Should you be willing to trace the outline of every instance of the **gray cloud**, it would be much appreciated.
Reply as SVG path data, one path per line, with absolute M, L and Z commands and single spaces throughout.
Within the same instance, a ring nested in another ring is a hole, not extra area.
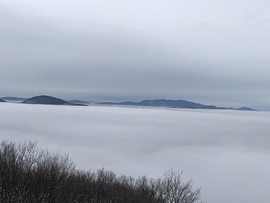
M 1 43 L 0 52 L 1 87 L 0 92 L 3 96 L 7 95 L 32 96 L 38 94 L 51 94 L 68 99 L 74 97 L 83 99 L 98 100 L 138 100 L 148 98 L 186 99 L 210 104 L 230 106 L 246 106 L 268 108 L 269 99 L 266 95 L 270 85 L 268 78 L 270 72 L 268 59 L 269 45 L 268 35 L 270 26 L 268 14 L 262 4 L 251 1 L 239 10 L 241 4 L 236 3 L 235 7 L 230 8 L 231 2 L 219 4 L 211 1 L 201 7 L 199 1 L 195 4 L 186 2 L 181 4 L 174 1 L 169 4 L 159 1 L 155 3 L 153 9 L 149 3 L 138 2 L 132 6 L 121 1 L 114 5 L 95 2 L 91 5 L 83 1 L 85 9 L 78 3 L 72 8 L 71 2 L 67 3 L 67 7 L 61 11 L 57 7 L 49 12 L 48 8 L 59 3 L 50 3 L 46 6 L 29 0 L 25 7 L 3 1 L 0 7 L 1 12 L 0 25 L 0 39 Z M 105 13 L 100 13 L 93 9 L 104 9 Z M 142 9 L 140 15 L 135 15 L 138 9 Z M 115 9 L 113 13 L 108 8 Z M 159 18 L 158 11 L 162 11 Z M 189 13 L 186 9 L 192 9 Z

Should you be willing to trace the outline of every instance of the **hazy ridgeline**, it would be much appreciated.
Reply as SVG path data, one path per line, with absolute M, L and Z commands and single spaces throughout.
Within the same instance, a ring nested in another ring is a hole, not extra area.
M 36 145 L 30 142 L 27 144 L 17 145 L 11 142 L 2 142 L 0 145 L 0 202 L 3 203 L 61 203 L 73 203 L 78 202 L 101 203 L 196 203 L 200 198 L 200 189 L 192 190 L 192 181 L 183 182 L 181 177 L 182 173 L 171 170 L 167 171 L 162 178 L 156 179 L 150 179 L 145 176 L 136 179 L 124 175 L 118 176 L 111 171 L 99 170 L 97 172 L 77 170 L 72 162 L 67 155 L 53 154 L 48 151 L 36 149 Z

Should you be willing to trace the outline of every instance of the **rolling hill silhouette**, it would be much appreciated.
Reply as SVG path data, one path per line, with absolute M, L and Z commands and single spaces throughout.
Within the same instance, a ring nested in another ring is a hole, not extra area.
M 37 96 L 27 99 L 21 103 L 32 104 L 41 104 L 58 105 L 67 105 L 71 104 L 66 101 L 55 97 L 44 95 L 40 95 L 42 96 Z
M 217 107 L 213 105 L 206 105 L 198 103 L 188 101 L 184 100 L 170 100 L 162 99 L 158 99 L 156 100 L 144 100 L 140 102 L 133 102 L 129 101 L 123 102 L 102 102 L 98 104 L 102 104 L 112 105 L 133 106 L 149 106 L 160 107 L 179 108 L 199 109 L 222 109 L 242 110 L 246 110 L 253 111 L 255 110 L 247 107 L 238 108 L 224 107 Z

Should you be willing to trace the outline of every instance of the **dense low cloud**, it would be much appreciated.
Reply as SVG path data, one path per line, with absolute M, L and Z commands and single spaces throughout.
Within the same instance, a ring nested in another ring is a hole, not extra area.
M 268 35 L 270 28 L 269 3 L 265 1 L 227 1 L 223 3 L 209 0 L 203 3 L 199 1 L 172 1 L 168 2 L 160 1 L 138 1 L 134 3 L 123 1 L 83 1 L 71 2 L 54 1 L 38 2 L 29 0 L 23 2 L 1 0 L 0 5 L 0 68 L 1 72 L 0 95 L 5 96 L 9 95 L 28 97 L 41 94 L 50 94 L 68 99 L 74 98 L 90 100 L 136 100 L 157 98 L 176 99 L 185 99 L 203 103 L 221 106 L 248 106 L 261 109 L 268 109 L 270 99 L 267 95 L 270 85 L 268 77 L 270 73 L 269 64 L 269 45 Z
M 183 178 L 187 180 L 192 178 L 196 187 L 202 187 L 202 201 L 210 203 L 214 202 L 225 203 L 231 202 L 244 203 L 252 203 L 257 202 L 266 203 L 270 201 L 268 193 L 270 177 L 269 148 L 270 115 L 266 112 L 252 112 L 212 110 L 188 110 L 153 108 L 132 108 L 91 106 L 87 107 L 38 105 L 1 103 L 0 108 L 1 115 L 0 122 L 0 134 L 1 140 L 15 141 L 16 143 L 30 140 L 38 142 L 38 147 L 69 154 L 74 161 L 78 168 L 95 170 L 103 167 L 108 170 L 112 170 L 118 174 L 137 176 L 159 177 L 165 171 L 172 167 L 176 170 L 184 171 Z

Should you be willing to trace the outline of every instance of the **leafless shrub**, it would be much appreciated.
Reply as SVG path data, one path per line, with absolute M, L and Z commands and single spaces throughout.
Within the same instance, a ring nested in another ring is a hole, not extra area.
M 157 189 L 159 196 L 163 197 L 167 203 L 195 203 L 199 201 L 200 199 L 200 189 L 193 189 L 193 184 L 192 180 L 190 180 L 186 182 L 183 181 L 181 177 L 183 172 L 175 171 L 173 169 L 169 169 L 164 175 L 155 185 L 159 185 L 158 189 Z
M 192 181 L 183 182 L 181 178 L 182 173 L 170 170 L 164 174 L 164 176 L 158 179 L 151 179 L 144 176 L 136 179 L 123 175 L 118 177 L 114 172 L 101 169 L 96 172 L 76 170 L 74 165 L 67 155 L 61 155 L 58 153 L 51 153 L 46 150 L 40 150 L 36 149 L 36 143 L 30 142 L 19 145 L 11 142 L 2 142 L 0 145 L 0 202 L 3 203 L 89 203 L 197 203 L 200 199 L 200 189 L 192 189 Z

